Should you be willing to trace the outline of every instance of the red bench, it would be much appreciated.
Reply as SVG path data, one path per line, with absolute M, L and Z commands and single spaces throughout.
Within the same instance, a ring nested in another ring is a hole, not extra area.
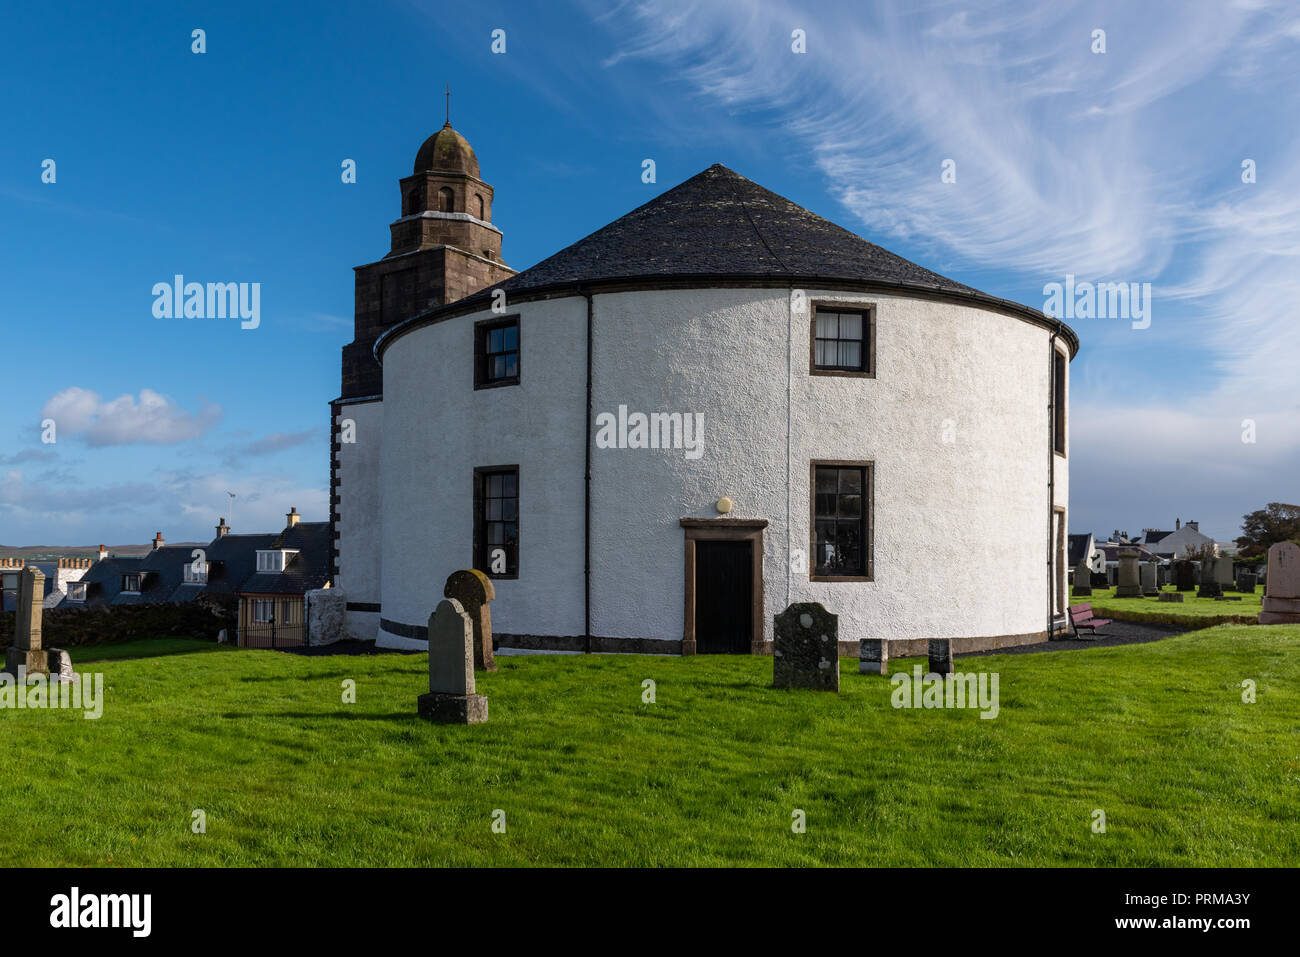
M 1071 605 L 1068 609 L 1076 636 L 1081 629 L 1088 629 L 1095 637 L 1095 629 L 1111 623 L 1112 620 L 1093 617 L 1090 602 L 1076 605 Z

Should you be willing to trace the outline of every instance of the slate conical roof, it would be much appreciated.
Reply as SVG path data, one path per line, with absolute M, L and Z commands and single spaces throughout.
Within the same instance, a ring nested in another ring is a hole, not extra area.
M 1015 314 L 1060 331 L 1074 352 L 1079 347 L 1076 335 L 1060 322 L 1026 306 L 993 297 L 901 258 L 717 163 L 638 208 L 513 277 L 456 302 L 444 305 L 392 327 L 375 344 L 376 358 L 396 336 L 419 325 L 482 308 L 498 289 L 515 301 L 579 288 L 592 291 L 603 283 L 690 284 L 692 280 L 716 280 L 742 284 L 747 280 L 819 288 L 865 284 L 968 300 Z
M 822 277 L 869 281 L 899 281 L 965 293 L 976 291 L 895 255 L 719 164 L 714 165 L 651 201 L 499 285 L 509 293 L 555 284 L 657 276 L 722 275 L 796 279 Z

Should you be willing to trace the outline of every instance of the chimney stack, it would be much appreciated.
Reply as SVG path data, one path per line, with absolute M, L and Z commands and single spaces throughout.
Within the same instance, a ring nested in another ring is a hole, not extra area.
M 1176 518 L 1176 524 L 1175 529 L 1176 531 L 1181 529 L 1181 520 L 1180 518 Z
M 291 512 L 286 514 L 286 527 L 291 528 L 295 526 L 299 523 L 300 517 L 296 510 L 296 507 L 291 507 Z
M 154 550 L 162 548 L 165 543 L 160 531 L 157 532 L 153 541 L 153 546 Z
M 104 544 L 100 544 L 98 551 L 98 560 L 103 561 L 107 559 L 108 555 L 108 550 Z
M 1194 531 L 1199 531 L 1199 521 L 1188 521 L 1187 526 Z
M 226 523 L 225 517 L 221 517 L 217 526 L 216 527 L 216 537 L 223 537 L 230 533 L 230 527 Z

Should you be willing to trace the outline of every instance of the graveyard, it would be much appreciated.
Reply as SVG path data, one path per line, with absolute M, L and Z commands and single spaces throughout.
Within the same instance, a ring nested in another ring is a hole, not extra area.
M 498 655 L 495 670 L 470 672 L 492 710 L 482 724 L 442 724 L 420 718 L 415 702 L 431 688 L 426 653 L 317 657 L 173 640 L 71 650 L 77 672 L 104 674 L 105 712 L 96 722 L 56 709 L 10 713 L 0 761 L 0 814 L 22 825 L 0 835 L 0 862 L 42 866 L 510 865 L 1293 866 L 1300 863 L 1300 760 L 1294 733 L 1300 706 L 1300 625 L 1213 627 L 1143 645 L 956 659 L 957 669 L 1001 674 L 997 720 L 982 720 L 977 710 L 895 709 L 887 676 L 859 673 L 858 659 L 840 659 L 838 694 L 809 687 L 774 688 L 771 656 Z M 916 658 L 891 660 L 890 673 L 910 670 Z M 1106 814 L 1105 834 L 1091 827 L 1097 809 Z M 1247 679 L 1257 688 L 1254 704 L 1242 700 Z M 803 834 L 791 829 L 797 811 L 807 818 Z M 191 826 L 201 809 L 204 833 Z

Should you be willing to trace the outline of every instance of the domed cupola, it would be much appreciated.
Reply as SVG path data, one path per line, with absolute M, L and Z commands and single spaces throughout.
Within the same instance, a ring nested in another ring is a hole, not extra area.
M 434 171 L 468 174 L 476 179 L 480 178 L 480 168 L 474 151 L 466 139 L 447 122 L 441 129 L 426 140 L 418 151 L 415 161 L 413 173 L 417 174 Z

